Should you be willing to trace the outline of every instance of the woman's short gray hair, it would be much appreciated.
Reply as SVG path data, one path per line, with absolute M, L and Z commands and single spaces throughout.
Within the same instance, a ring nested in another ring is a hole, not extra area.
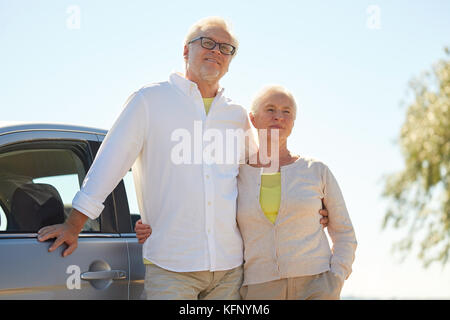
M 268 96 L 271 94 L 275 94 L 280 93 L 285 95 L 291 100 L 293 104 L 292 106 L 294 110 L 294 119 L 295 119 L 297 112 L 297 105 L 294 97 L 291 92 L 284 87 L 280 85 L 271 84 L 273 85 L 268 85 L 263 87 L 254 97 L 251 103 L 251 113 L 256 114 L 261 106 L 262 101 Z
M 224 19 L 220 17 L 216 16 L 212 16 L 201 19 L 192 25 L 189 30 L 184 40 L 184 45 L 186 45 L 192 40 L 201 34 L 201 32 L 212 26 L 217 26 L 223 28 L 230 36 L 232 40 L 232 45 L 236 47 L 236 50 L 233 56 L 235 56 L 238 48 L 239 43 L 236 37 L 232 31 L 231 24 Z

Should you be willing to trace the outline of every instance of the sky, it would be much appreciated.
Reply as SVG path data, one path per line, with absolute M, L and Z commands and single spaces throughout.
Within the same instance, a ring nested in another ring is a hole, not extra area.
M 240 43 L 239 50 L 221 84 L 225 89 L 225 94 L 248 109 L 254 94 L 266 84 L 280 84 L 290 90 L 296 98 L 298 111 L 295 127 L 287 143 L 292 152 L 321 160 L 331 169 L 341 187 L 356 233 L 358 244 L 353 272 L 345 284 L 341 296 L 346 299 L 450 299 L 450 265 L 433 264 L 425 270 L 414 251 L 402 262 L 392 250 L 393 243 L 405 235 L 405 229 L 382 229 L 381 225 L 388 204 L 381 196 L 384 176 L 403 169 L 403 161 L 397 141 L 411 94 L 409 83 L 445 56 L 443 47 L 450 46 L 450 1 L 427 1 L 285 1 L 162 1 L 0 0 L 0 121 L 52 122 L 73 124 L 109 129 L 132 93 L 147 84 L 166 80 L 172 71 L 184 71 L 183 40 L 190 26 L 199 19 L 208 16 L 220 16 L 230 21 Z

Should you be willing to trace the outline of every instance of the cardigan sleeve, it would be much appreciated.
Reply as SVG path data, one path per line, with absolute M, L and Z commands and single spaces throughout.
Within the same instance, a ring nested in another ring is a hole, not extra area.
M 342 193 L 335 178 L 327 166 L 324 166 L 323 178 L 324 203 L 329 215 L 328 232 L 333 244 L 331 262 L 331 271 L 339 277 L 342 282 L 348 278 L 352 271 L 352 264 L 354 260 L 357 242 L 353 226 L 348 213 Z

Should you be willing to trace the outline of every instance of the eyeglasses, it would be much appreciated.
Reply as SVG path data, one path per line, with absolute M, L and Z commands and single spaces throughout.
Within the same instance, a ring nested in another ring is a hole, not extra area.
M 201 46 L 206 49 L 211 50 L 212 50 L 217 46 L 215 45 L 219 45 L 219 49 L 222 54 L 229 55 L 233 55 L 235 52 L 236 48 L 232 45 L 225 43 L 219 43 L 210 38 L 206 37 L 197 37 L 189 42 L 188 44 L 190 44 L 198 40 L 201 40 Z

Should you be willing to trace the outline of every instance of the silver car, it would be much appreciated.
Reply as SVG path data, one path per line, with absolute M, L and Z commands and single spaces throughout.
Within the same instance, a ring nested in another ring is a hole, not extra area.
M 143 289 L 145 269 L 143 263 L 141 246 L 137 241 L 134 231 L 135 221 L 140 218 L 136 203 L 131 171 L 124 178 L 107 198 L 103 212 L 97 220 L 89 220 L 80 235 L 78 247 L 74 253 L 66 258 L 62 257 L 64 246 L 49 254 L 48 249 L 53 240 L 41 243 L 37 239 L 37 231 L 44 226 L 63 222 L 71 210 L 71 201 L 78 190 L 107 132 L 100 129 L 76 126 L 52 124 L 22 124 L 20 125 L 0 125 L 0 299 L 140 299 Z

